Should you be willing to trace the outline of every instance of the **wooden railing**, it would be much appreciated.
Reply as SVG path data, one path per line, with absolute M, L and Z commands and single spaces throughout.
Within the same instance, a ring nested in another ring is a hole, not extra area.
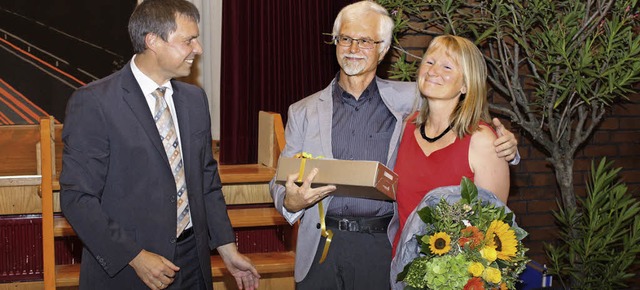
M 259 144 L 260 148 L 269 148 L 259 153 L 259 157 L 265 164 L 219 165 L 219 171 L 223 186 L 223 190 L 227 203 L 232 205 L 227 210 L 234 229 L 261 227 L 281 227 L 285 229 L 285 251 L 281 252 L 252 253 L 246 254 L 253 262 L 262 276 L 260 289 L 293 289 L 294 252 L 297 233 L 297 226 L 291 227 L 272 206 L 272 201 L 268 191 L 268 183 L 274 175 L 278 157 L 284 145 L 283 126 L 279 114 L 260 112 L 261 133 Z M 38 133 L 39 144 L 33 153 L 36 157 L 39 176 L 35 175 L 30 180 L 41 176 L 40 191 L 42 206 L 44 281 L 44 289 L 54 289 L 58 287 L 77 286 L 79 282 L 79 264 L 55 265 L 54 241 L 56 237 L 75 236 L 75 232 L 65 218 L 55 214 L 59 209 L 57 192 L 61 189 L 58 181 L 62 143 L 60 139 L 61 126 L 53 124 L 53 118 L 43 118 Z M 220 257 L 212 254 L 211 261 L 215 289 L 235 289 L 235 282 L 226 269 Z M 33 128 L 21 127 L 16 134 L 23 143 L 32 144 L 28 139 L 33 137 Z M 21 174 L 30 174 L 30 163 L 16 166 Z M 10 146 L 14 142 L 0 137 L 0 146 Z M 244 205 L 253 205 L 250 207 L 234 207 L 235 204 Z M 19 150 L 31 151 L 21 145 Z M 7 172 L 13 169 L 3 168 Z M 25 159 L 25 163 L 33 162 Z

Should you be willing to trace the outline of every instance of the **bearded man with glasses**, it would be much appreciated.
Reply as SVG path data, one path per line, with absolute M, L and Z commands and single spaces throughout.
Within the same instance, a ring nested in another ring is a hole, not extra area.
M 340 70 L 328 87 L 290 106 L 285 133 L 286 145 L 281 156 L 290 157 L 302 152 L 337 159 L 378 161 L 393 169 L 403 122 L 411 111 L 418 95 L 415 83 L 390 81 L 376 77 L 376 68 L 390 48 L 394 24 L 385 8 L 371 1 L 362 1 L 346 6 L 335 19 L 332 35 Z M 295 184 L 298 174 L 292 172 L 284 186 L 271 182 L 270 190 L 277 210 L 292 224 L 300 220 L 296 253 L 295 275 L 296 289 L 390 289 L 389 276 L 391 257 L 391 242 L 397 230 L 397 223 L 391 223 L 394 212 L 395 202 L 359 198 L 331 196 L 332 192 L 341 190 L 332 185 L 312 188 L 311 184 L 318 171 L 314 168 L 301 186 Z M 498 155 L 510 160 L 515 158 L 517 142 L 513 134 L 505 130 L 505 135 L 496 141 Z M 321 217 L 333 234 L 329 243 L 327 232 L 321 225 Z

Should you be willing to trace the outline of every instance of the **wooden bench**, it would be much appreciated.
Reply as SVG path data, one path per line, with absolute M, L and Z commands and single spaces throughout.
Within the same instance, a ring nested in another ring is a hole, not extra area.
M 285 252 L 250 253 L 246 255 L 253 261 L 262 277 L 260 289 L 294 289 L 293 275 L 297 226 L 290 227 L 285 219 L 271 206 L 272 202 L 268 192 L 268 182 L 274 177 L 277 159 L 284 145 L 283 126 L 279 115 L 274 113 L 260 112 L 260 123 L 267 132 L 261 132 L 261 143 L 272 140 L 272 144 L 262 144 L 261 148 L 268 148 L 259 152 L 259 159 L 268 164 L 220 165 L 219 170 L 227 203 L 236 204 L 260 204 L 260 207 L 241 208 L 229 207 L 228 212 L 232 225 L 235 229 L 246 228 L 281 226 L 286 229 Z M 54 289 L 58 287 L 73 287 L 79 284 L 80 264 L 55 265 L 54 241 L 56 237 L 75 236 L 73 229 L 64 217 L 54 215 L 57 199 L 53 194 L 61 189 L 57 180 L 56 164 L 61 164 L 55 153 L 61 143 L 57 139 L 52 117 L 41 120 L 40 131 L 39 162 L 41 175 L 44 275 L 44 289 Z M 226 269 L 219 255 L 211 255 L 211 262 L 215 289 L 236 289 L 235 281 Z

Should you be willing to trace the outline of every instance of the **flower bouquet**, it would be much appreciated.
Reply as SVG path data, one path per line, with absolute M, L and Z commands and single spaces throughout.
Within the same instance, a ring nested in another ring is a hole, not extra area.
M 392 263 L 392 279 L 397 278 L 392 284 L 394 289 L 485 289 L 514 289 L 519 275 L 526 267 L 528 259 L 525 255 L 526 250 L 521 241 L 528 233 L 516 225 L 512 212 L 490 192 L 477 188 L 468 178 L 463 178 L 460 186 L 442 187 L 429 192 L 406 222 L 395 257 Z

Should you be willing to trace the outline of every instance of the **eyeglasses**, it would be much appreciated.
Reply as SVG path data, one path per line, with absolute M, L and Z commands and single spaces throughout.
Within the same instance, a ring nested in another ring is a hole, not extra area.
M 360 39 L 348 37 L 349 36 L 340 35 L 339 36 L 335 36 L 333 40 L 335 44 L 345 47 L 349 47 L 351 46 L 353 41 L 357 41 L 359 49 L 372 49 L 377 44 L 384 42 L 383 40 L 377 41 L 373 40 L 369 38 L 364 38 Z

